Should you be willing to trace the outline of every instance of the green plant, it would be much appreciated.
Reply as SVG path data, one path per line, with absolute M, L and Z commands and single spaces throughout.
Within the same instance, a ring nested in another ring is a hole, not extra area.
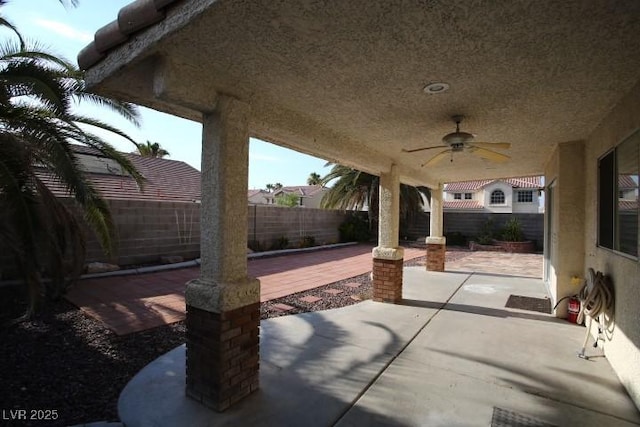
M 275 199 L 277 205 L 282 206 L 291 207 L 295 207 L 300 205 L 300 196 L 294 193 L 287 193 L 278 195 Z
M 270 247 L 270 250 L 280 250 L 288 248 L 289 244 L 289 241 L 287 237 L 283 236 L 281 236 L 274 241 Z
M 518 219 L 514 217 L 510 220 L 506 224 L 502 231 L 501 236 L 504 241 L 515 242 L 519 242 L 524 241 L 524 237 L 521 225 Z
M 338 229 L 340 236 L 340 242 L 352 242 L 354 241 L 363 242 L 369 241 L 370 237 L 370 232 L 367 220 L 360 216 L 352 212 L 351 215 L 344 221 L 340 225 Z
M 156 158 L 162 158 L 171 154 L 168 151 L 162 148 L 159 143 L 152 143 L 147 140 L 145 144 L 140 143 L 136 143 L 137 151 L 139 155 L 143 157 Z
M 321 202 L 321 207 L 330 209 L 361 210 L 366 206 L 369 219 L 368 224 L 371 230 L 375 230 L 379 204 L 379 177 L 355 169 L 340 165 L 334 165 L 329 173 L 322 178 L 322 186 L 333 184 L 323 196 Z M 421 211 L 423 206 L 423 197 L 430 201 L 430 190 L 425 187 L 416 187 L 400 184 L 400 218 L 407 219 Z
M 316 246 L 315 237 L 311 236 L 303 236 L 300 242 L 299 247 L 302 248 L 306 248 Z
M 493 243 L 494 237 L 494 222 L 490 217 L 482 226 L 478 235 L 475 239 L 476 242 L 482 245 L 489 245 Z
M 83 144 L 97 150 L 103 157 L 113 160 L 142 187 L 144 179 L 128 159 L 94 131 L 104 131 L 134 141 L 123 132 L 99 119 L 79 113 L 74 107 L 79 103 L 88 103 L 108 108 L 138 125 L 138 113 L 133 105 L 112 100 L 86 91 L 83 73 L 70 62 L 42 49 L 38 44 L 25 41 L 14 26 L 0 16 L 0 27 L 11 30 L 15 35 L 14 39 L 4 38 L 0 50 L 0 163 L 0 240 L 6 245 L 25 284 L 30 306 L 24 317 L 29 317 L 46 297 L 58 297 L 64 292 L 70 279 L 75 279 L 81 274 L 86 250 L 82 227 L 76 211 L 84 214 L 84 220 L 96 234 L 106 254 L 110 256 L 115 253 L 115 229 L 108 205 L 86 175 L 74 151 L 73 143 Z M 55 196 L 43 180 L 44 176 L 66 189 L 75 203 L 71 206 Z M 41 280 L 44 274 L 50 280 Z

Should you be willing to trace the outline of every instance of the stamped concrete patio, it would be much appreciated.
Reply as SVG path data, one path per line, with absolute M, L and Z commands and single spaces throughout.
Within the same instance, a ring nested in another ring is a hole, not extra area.
M 541 279 L 481 273 L 427 272 L 421 267 L 404 268 L 404 300 L 400 306 L 369 301 L 339 309 L 280 317 L 261 321 L 260 390 L 223 413 L 216 413 L 184 396 L 185 370 L 184 345 L 158 359 L 138 374 L 125 388 L 119 399 L 119 415 L 126 426 L 220 426 L 291 425 L 320 426 L 486 426 L 523 425 L 550 426 L 640 426 L 640 415 L 604 357 L 594 357 L 587 361 L 576 357 L 584 336 L 585 328 L 540 313 L 506 308 L 505 303 L 511 294 L 540 298 L 547 296 Z M 589 355 L 600 354 L 598 349 L 588 348 Z
M 151 273 L 82 280 L 71 289 L 66 298 L 88 315 L 102 322 L 119 335 L 135 332 L 183 320 L 185 316 L 184 290 L 187 282 L 199 276 L 199 269 L 195 267 Z M 248 263 L 249 275 L 258 278 L 261 283 L 261 303 L 299 292 L 312 289 L 371 271 L 371 245 L 356 245 L 327 250 L 323 250 L 257 259 L 251 259 Z M 424 249 L 405 248 L 405 261 L 425 255 Z

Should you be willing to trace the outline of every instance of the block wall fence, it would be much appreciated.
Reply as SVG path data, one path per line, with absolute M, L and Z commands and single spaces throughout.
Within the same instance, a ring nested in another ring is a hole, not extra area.
M 496 232 L 503 228 L 510 219 L 517 218 L 521 225 L 524 236 L 527 240 L 534 240 L 537 250 L 542 250 L 544 241 L 544 214 L 540 213 L 481 213 L 459 212 L 444 212 L 443 224 L 445 235 L 452 233 L 459 233 L 469 238 L 477 236 L 489 219 L 493 222 L 493 227 Z M 401 234 L 411 240 L 429 235 L 430 213 L 425 212 L 414 216 L 412 219 L 405 224 L 401 224 Z
M 157 261 L 160 256 L 177 255 L 187 259 L 197 258 L 200 254 L 200 204 L 185 202 L 160 202 L 117 200 L 109 200 L 111 209 L 118 231 L 119 242 L 117 259 L 110 261 L 122 265 L 139 264 Z M 313 236 L 317 244 L 334 243 L 339 241 L 338 227 L 346 217 L 346 213 L 342 211 L 272 206 L 248 205 L 248 232 L 247 241 L 258 241 L 262 247 L 267 249 L 276 240 L 285 236 L 291 246 L 296 247 L 303 236 Z M 88 231 L 87 261 L 109 261 L 103 253 L 94 235 Z
M 118 248 L 116 256 L 110 259 L 104 254 L 93 232 L 87 229 L 87 262 L 94 261 L 109 262 L 121 265 L 131 265 L 157 262 L 161 256 L 177 255 L 189 260 L 199 257 L 200 233 L 199 204 L 190 202 L 174 202 L 119 200 L 108 200 L 117 229 Z M 268 249 L 275 240 L 286 236 L 291 247 L 297 247 L 304 236 L 312 236 L 317 244 L 337 243 L 339 239 L 338 227 L 351 213 L 342 211 L 306 208 L 292 208 L 262 205 L 248 205 L 248 231 L 247 242 L 258 242 L 263 249 Z M 496 227 L 502 227 L 513 215 L 520 220 L 526 237 L 536 241 L 538 248 L 542 248 L 544 225 L 544 214 L 518 214 L 462 213 L 444 212 L 444 233 L 459 232 L 466 236 L 475 236 L 488 219 L 492 218 Z M 419 213 L 409 222 L 401 224 L 401 236 L 414 241 L 429 234 L 429 213 Z M 13 261 L 0 241 L 0 278 L 7 278 L 15 275 Z

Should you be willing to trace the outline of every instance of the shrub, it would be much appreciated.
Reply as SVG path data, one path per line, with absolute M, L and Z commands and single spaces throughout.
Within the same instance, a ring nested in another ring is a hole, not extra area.
M 311 236 L 303 236 L 300 242 L 299 247 L 302 248 L 306 248 L 316 246 L 315 237 Z
M 338 228 L 341 242 L 353 242 L 351 241 L 365 242 L 370 240 L 370 233 L 367 220 L 356 214 L 352 213 Z
M 288 248 L 289 244 L 289 241 L 287 237 L 283 236 L 281 236 L 273 242 L 271 246 L 270 245 L 270 250 L 280 250 Z
M 493 243 L 494 237 L 494 225 L 493 221 L 490 217 L 483 225 L 478 236 L 475 239 L 476 242 L 482 245 L 489 245 Z
M 519 242 L 524 241 L 524 237 L 520 222 L 515 217 L 508 221 L 503 230 L 501 236 L 504 241 L 515 242 Z

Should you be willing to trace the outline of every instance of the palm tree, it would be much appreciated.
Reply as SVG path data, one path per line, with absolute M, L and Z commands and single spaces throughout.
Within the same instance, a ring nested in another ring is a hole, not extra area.
M 310 185 L 321 185 L 322 181 L 322 180 L 321 176 L 317 173 L 316 172 L 312 172 L 307 179 L 307 184 Z
M 159 143 L 152 143 L 147 140 L 145 144 L 139 143 L 141 144 L 136 144 L 138 154 L 144 157 L 158 158 L 162 158 L 171 154 L 168 151 L 162 148 Z
M 268 183 L 265 187 L 268 192 L 271 193 L 275 188 L 274 184 Z
M 28 290 L 29 306 L 25 317 L 30 316 L 45 296 L 57 296 L 65 290 L 69 277 L 74 278 L 80 274 L 84 261 L 84 240 L 80 223 L 70 206 L 55 197 L 42 181 L 43 175 L 48 174 L 67 189 L 89 225 L 96 233 L 107 255 L 113 252 L 113 222 L 107 205 L 82 171 L 72 147 L 72 142 L 80 143 L 98 150 L 103 155 L 114 160 L 141 185 L 144 179 L 127 158 L 113 148 L 110 144 L 80 125 L 103 129 L 133 141 L 121 131 L 97 119 L 73 112 L 74 103 L 89 102 L 111 109 L 137 125 L 138 113 L 133 105 L 112 100 L 87 92 L 82 74 L 75 66 L 34 44 L 25 43 L 15 27 L 0 16 L 0 26 L 8 28 L 17 34 L 17 40 L 7 40 L 0 47 L 0 207 L 0 241 L 13 256 Z M 42 280 L 41 274 L 49 276 L 49 281 Z
M 334 184 L 323 196 L 321 203 L 322 208 L 350 210 L 360 210 L 368 206 L 369 225 L 371 229 L 377 220 L 379 195 L 379 177 L 348 167 L 336 164 L 326 176 L 322 178 L 321 183 L 325 186 L 335 180 Z M 400 217 L 406 219 L 421 210 L 423 194 L 429 200 L 431 191 L 426 187 L 417 187 L 400 184 Z

